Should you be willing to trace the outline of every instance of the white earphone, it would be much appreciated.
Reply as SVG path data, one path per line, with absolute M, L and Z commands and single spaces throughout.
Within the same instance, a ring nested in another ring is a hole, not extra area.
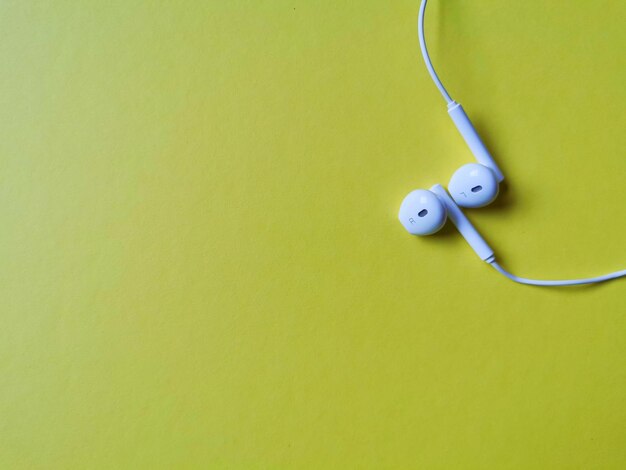
M 441 229 L 449 218 L 472 248 L 482 260 L 490 264 L 499 272 L 515 282 L 526 284 L 544 286 L 564 286 L 596 283 L 626 276 L 626 270 L 619 271 L 601 276 L 590 278 L 570 280 L 537 280 L 518 277 L 506 271 L 497 262 L 493 251 L 474 227 L 459 207 L 477 208 L 488 205 L 497 197 L 500 183 L 505 178 L 482 141 L 461 105 L 452 99 L 443 85 L 433 67 L 427 49 L 424 34 L 424 19 L 427 0 L 422 0 L 419 12 L 418 31 L 421 51 L 429 73 L 447 103 L 449 115 L 477 161 L 460 167 L 453 175 L 448 185 L 448 191 L 439 184 L 432 186 L 430 190 L 418 189 L 408 194 L 402 202 L 398 216 L 400 221 L 407 231 L 414 235 L 430 235 Z

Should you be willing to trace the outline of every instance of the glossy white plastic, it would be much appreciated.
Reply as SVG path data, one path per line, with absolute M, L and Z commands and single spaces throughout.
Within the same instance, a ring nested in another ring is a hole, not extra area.
M 484 144 L 463 108 L 459 103 L 453 101 L 448 104 L 448 112 L 454 123 L 460 133 L 476 159 L 479 163 L 491 169 L 494 173 L 498 182 L 500 182 L 505 178 Z
M 493 251 L 467 218 L 448 193 L 441 185 L 437 184 L 430 189 L 441 201 L 445 207 L 449 218 L 472 248 L 482 260 L 490 263 L 495 259 Z
M 398 216 L 399 220 L 408 232 L 414 235 L 428 235 L 436 232 L 445 224 L 446 218 L 446 208 L 442 201 L 433 193 L 427 190 L 419 189 L 413 191 L 406 196 L 401 204 Z
M 499 184 L 493 171 L 489 168 L 483 165 L 476 163 L 471 163 L 462 166 L 454 173 L 448 185 L 448 191 L 457 204 L 462 207 L 474 208 L 486 206 L 490 203 L 497 197 L 499 189 Z

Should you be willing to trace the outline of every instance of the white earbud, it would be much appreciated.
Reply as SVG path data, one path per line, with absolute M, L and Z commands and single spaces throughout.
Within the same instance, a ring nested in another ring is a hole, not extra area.
M 499 183 L 505 178 L 485 146 L 462 106 L 455 101 L 451 101 L 448 105 L 448 112 L 458 130 L 476 159 L 478 163 L 467 164 L 458 169 L 453 175 L 448 186 L 450 193 L 457 204 L 462 207 L 474 208 L 486 206 L 496 199 L 499 189 Z
M 407 231 L 414 235 L 428 235 L 436 232 L 442 228 L 445 223 L 447 216 L 446 207 L 433 192 L 427 190 L 419 189 L 413 191 L 405 197 L 401 205 L 398 216 L 400 221 Z
M 452 197 L 459 206 L 471 208 L 483 207 L 491 203 L 498 196 L 499 186 L 497 178 L 493 170 L 479 163 L 471 163 L 463 166 L 454 173 L 448 185 L 448 189 Z
M 448 112 L 455 125 L 479 164 L 492 170 L 497 183 L 501 182 L 504 178 L 503 174 L 490 154 L 472 123 L 461 105 L 452 100 L 448 104 Z

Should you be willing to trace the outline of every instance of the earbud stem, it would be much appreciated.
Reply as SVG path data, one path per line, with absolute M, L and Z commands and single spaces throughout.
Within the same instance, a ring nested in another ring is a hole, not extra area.
M 476 159 L 479 163 L 491 169 L 495 174 L 498 182 L 500 182 L 505 178 L 484 144 L 463 108 L 459 103 L 452 101 L 448 106 L 448 112 L 454 123 L 468 146 Z
M 449 218 L 457 228 L 461 234 L 472 248 L 483 261 L 492 262 L 495 258 L 493 250 L 491 248 L 481 236 L 454 201 L 445 189 L 441 185 L 437 184 L 429 189 L 442 201 L 445 206 Z

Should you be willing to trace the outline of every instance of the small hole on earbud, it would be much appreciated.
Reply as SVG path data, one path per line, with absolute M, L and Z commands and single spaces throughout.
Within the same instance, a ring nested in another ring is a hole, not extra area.
M 427 215 L 428 213 L 429 212 L 425 209 L 424 209 L 422 210 L 418 213 L 419 218 L 420 217 L 423 217 Z
M 481 191 L 483 189 L 482 186 L 478 185 L 479 186 L 474 186 L 476 187 L 471 188 L 471 192 L 475 193 Z

